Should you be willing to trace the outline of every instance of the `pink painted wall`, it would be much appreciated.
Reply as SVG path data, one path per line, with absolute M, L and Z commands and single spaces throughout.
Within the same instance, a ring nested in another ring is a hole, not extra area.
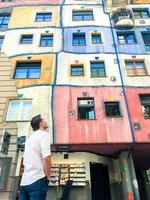
M 120 95 L 121 88 L 112 88 L 114 87 L 106 88 L 102 88 L 94 87 L 96 88 L 88 87 L 89 88 L 83 87 L 64 87 L 56 87 L 54 91 L 54 116 L 55 132 L 56 144 L 73 144 L 88 143 L 86 144 L 95 143 L 126 143 L 132 141 L 131 136 L 130 128 L 127 116 L 126 108 L 124 102 L 124 97 Z M 77 97 L 83 97 L 82 92 L 87 92 L 90 97 L 94 97 L 96 116 L 96 120 L 78 120 L 77 105 Z M 110 118 L 106 117 L 105 112 L 103 101 L 109 101 L 110 99 L 116 101 L 120 101 L 121 105 L 121 109 L 124 117 L 114 118 Z M 75 116 L 70 116 L 69 113 L 70 110 L 75 110 Z
M 140 101 L 139 94 L 150 94 L 150 88 L 128 88 L 126 89 L 127 93 L 127 97 L 128 99 L 130 112 L 133 124 L 135 122 L 139 122 L 141 125 L 141 130 L 139 131 L 134 130 L 135 134 L 135 138 L 136 142 L 150 142 L 150 119 L 144 119 L 144 115 L 142 109 L 141 103 Z
M 24 5 L 31 5 L 29 4 L 34 5 L 49 4 L 49 5 L 54 4 L 60 4 L 64 1 L 62 0 L 15 0 L 15 2 L 0 2 L 0 8 L 5 7 L 13 6 Z

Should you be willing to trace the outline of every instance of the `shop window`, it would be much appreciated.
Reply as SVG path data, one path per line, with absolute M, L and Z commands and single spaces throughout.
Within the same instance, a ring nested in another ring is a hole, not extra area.
M 1 49 L 3 44 L 4 38 L 4 36 L 0 36 L 0 49 Z
M 101 38 L 101 34 L 96 33 L 92 33 L 91 37 L 92 35 L 92 43 L 95 44 L 101 44 L 102 42 Z
M 145 18 L 149 18 L 150 16 L 148 9 L 149 8 L 133 8 L 132 11 L 133 9 L 134 18 L 138 19 Z
M 37 12 L 35 21 L 40 22 L 47 22 L 52 21 L 52 13 L 38 13 Z
M 6 121 L 26 121 L 30 120 L 31 115 L 31 111 L 32 101 L 30 100 L 11 100 L 9 103 L 8 111 L 7 114 Z
M 83 65 L 72 65 L 71 68 L 71 76 L 83 76 L 84 74 L 84 69 Z
M 106 116 L 109 117 L 120 117 L 121 115 L 120 107 L 119 102 L 104 102 L 105 106 Z
M 94 102 L 94 98 L 78 98 L 78 119 L 84 119 L 86 120 L 95 119 L 95 113 Z
M 142 94 L 139 96 L 140 98 L 141 103 L 144 116 L 144 118 L 150 118 L 150 94 Z
M 117 33 L 118 43 L 121 44 L 135 44 L 136 42 L 136 40 L 134 32 L 119 32 Z
M 18 62 L 16 66 L 14 78 L 17 79 L 27 79 L 36 78 L 40 78 L 41 70 L 41 62 Z
M 142 76 L 147 75 L 147 71 L 145 65 L 144 60 L 126 60 L 125 63 L 127 74 L 129 76 Z
M 8 13 L 2 13 L 4 14 L 0 13 L 0 28 L 7 28 L 9 21 L 10 18 L 10 14 Z
M 22 35 L 21 38 L 20 43 L 25 44 L 31 44 L 32 43 L 33 35 L 29 34 L 31 35 Z
M 86 42 L 85 33 L 73 33 L 73 46 L 85 46 L 86 44 Z
M 78 11 L 73 11 L 72 15 L 72 19 L 75 21 L 84 21 L 93 20 L 94 19 L 93 16 L 93 11 L 91 10 L 83 10 L 85 11 L 80 10 Z
M 98 61 L 94 61 L 92 62 L 91 60 L 90 64 L 91 70 L 91 77 L 102 77 L 106 76 L 105 67 L 105 66 L 104 62 Z
M 142 32 L 142 35 L 145 46 L 145 50 L 148 51 L 150 51 L 150 32 L 148 31 L 146 32 Z
M 53 46 L 53 35 L 41 35 L 40 44 L 40 46 L 47 47 Z

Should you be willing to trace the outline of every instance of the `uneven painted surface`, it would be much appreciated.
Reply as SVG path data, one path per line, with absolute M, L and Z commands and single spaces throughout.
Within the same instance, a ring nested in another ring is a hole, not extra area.
M 121 66 L 122 73 L 125 85 L 130 86 L 142 87 L 147 86 L 145 87 L 150 86 L 150 55 L 136 55 L 136 56 L 134 59 L 132 55 L 121 54 L 123 55 L 119 55 Z M 147 72 L 147 75 L 142 75 L 144 76 L 139 75 L 138 77 L 138 75 L 132 76 L 128 76 L 125 64 L 125 60 L 134 60 L 132 61 L 136 60 L 140 60 L 144 61 L 145 65 L 145 68 Z
M 113 41 L 110 28 L 105 27 L 96 27 L 92 26 L 94 27 L 85 27 L 65 28 L 64 35 L 64 48 L 66 52 L 87 53 L 109 53 L 115 53 L 115 51 L 113 45 Z M 73 46 L 73 33 L 79 33 L 77 32 L 84 33 L 85 33 L 86 45 L 84 46 Z M 102 38 L 102 44 L 92 44 L 92 39 L 91 34 L 94 33 L 100 33 Z
M 147 27 L 139 27 L 141 28 L 136 27 L 136 28 L 133 29 L 135 30 L 128 31 L 130 33 L 131 32 L 135 34 L 136 43 L 130 44 L 119 44 L 117 37 L 117 33 L 122 32 L 120 33 L 124 32 L 128 32 L 125 30 L 123 30 L 121 31 L 116 29 L 115 32 L 115 40 L 116 40 L 119 53 L 134 54 L 147 54 L 148 56 L 149 52 L 148 50 L 147 52 L 145 46 L 141 32 L 145 32 L 147 31 Z
M 135 138 L 136 142 L 150 142 L 150 119 L 144 119 L 144 115 L 142 109 L 141 103 L 140 101 L 139 94 L 150 94 L 150 88 L 126 88 L 128 103 L 129 101 L 129 106 L 132 122 L 132 123 L 139 122 L 141 126 L 141 130 L 139 131 L 134 130 L 135 134 Z
M 139 26 L 143 27 L 150 26 L 150 22 L 149 17 L 146 17 L 142 18 L 134 18 L 134 27 Z M 135 8 L 141 8 L 139 9 L 144 8 L 145 8 L 149 10 L 150 13 L 150 4 L 145 4 L 141 5 L 143 4 L 139 5 L 137 4 L 133 4 L 131 5 L 126 6 L 130 8 L 130 9 Z M 150 1 L 148 0 L 149 2 L 147 3 L 150 3 Z
M 58 41 L 62 41 L 62 30 L 58 28 L 46 28 L 42 27 L 44 28 L 21 29 L 17 30 L 12 30 L 5 32 L 5 38 L 2 47 L 1 51 L 5 52 L 9 57 L 12 56 L 16 56 L 26 54 L 30 54 L 36 53 L 34 54 L 47 53 L 53 53 L 58 52 L 62 50 L 62 42 L 58 42 Z M 40 43 L 41 35 L 49 35 L 47 34 L 53 35 L 53 44 L 54 45 L 45 47 L 46 46 L 40 46 Z M 25 34 L 33 35 L 32 43 L 30 44 L 24 44 L 20 43 L 21 37 L 23 35 L 27 35 Z M 4 33 L 0 33 L 0 37 L 2 34 L 2 37 Z M 13 37 L 13 41 L 12 39 Z
M 36 27 L 54 26 L 59 26 L 59 17 L 60 7 L 58 6 L 52 6 L 54 7 L 46 6 L 27 6 L 25 7 L 15 7 L 12 12 L 8 27 L 9 28 L 13 28 Z M 35 21 L 36 16 L 37 15 L 35 14 L 39 12 L 52 12 L 52 21 L 48 22 L 39 22 Z
M 120 96 L 121 88 L 117 88 L 109 87 L 105 88 L 79 87 L 81 88 L 73 87 L 56 87 L 54 91 L 54 124 L 55 132 L 56 144 L 82 144 L 80 143 L 88 144 L 92 143 L 96 144 L 101 143 L 131 143 L 131 136 L 130 127 L 128 121 L 126 109 L 124 102 L 124 97 Z M 94 97 L 96 118 L 95 120 L 79 120 L 77 116 L 78 116 L 77 105 L 77 97 L 83 97 L 83 92 L 87 92 L 88 97 Z M 122 113 L 123 117 L 114 118 L 110 117 L 106 117 L 104 105 L 103 101 L 119 101 L 120 103 Z M 73 110 L 75 111 L 75 116 L 70 116 L 68 112 Z
M 60 85 L 69 85 L 88 86 L 104 86 L 109 85 L 114 86 L 121 85 L 120 76 L 117 64 L 115 63 L 116 57 L 114 54 L 85 54 L 81 55 L 77 54 L 71 54 L 63 53 L 63 52 L 58 55 L 57 75 L 57 81 L 56 83 Z M 103 61 L 105 64 L 106 77 L 91 77 L 91 73 L 90 62 L 93 61 Z M 84 69 L 84 75 L 82 76 L 71 76 L 71 65 L 75 66 L 80 64 L 83 65 Z M 115 77 L 116 80 L 114 81 L 111 80 L 112 77 Z M 98 60 L 94 59 L 98 57 Z
M 62 14 L 62 22 L 64 27 L 77 26 L 83 26 L 87 25 L 96 26 L 102 26 L 109 27 L 110 25 L 109 19 L 108 15 L 103 12 L 103 7 L 99 5 L 86 5 L 86 4 L 82 6 L 77 4 L 75 5 L 63 5 Z M 86 21 L 78 20 L 73 20 L 72 14 L 74 10 L 75 12 L 76 10 L 79 11 L 87 11 L 92 10 L 93 12 L 93 20 L 84 20 Z
M 47 0 L 16 0 L 13 2 L 0 2 L 0 7 L 16 6 L 24 5 L 28 4 L 26 5 L 32 5 L 47 4 L 60 4 L 64 1 L 62 0 L 49 0 L 51 1 Z
M 55 61 L 55 55 L 33 55 L 32 58 L 32 60 L 28 60 L 27 57 L 28 56 L 24 56 L 16 57 L 11 59 L 12 69 L 12 78 L 13 78 L 15 70 L 16 65 L 19 60 L 19 62 L 23 61 L 27 62 L 32 61 L 32 62 L 37 61 L 41 61 L 41 77 L 38 79 L 15 79 L 17 87 L 19 88 L 22 87 L 26 87 L 34 85 L 36 85 L 41 84 L 39 85 L 46 84 L 52 84 L 54 80 Z

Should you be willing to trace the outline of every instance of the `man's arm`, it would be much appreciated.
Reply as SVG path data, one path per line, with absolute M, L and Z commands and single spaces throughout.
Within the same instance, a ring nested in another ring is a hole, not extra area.
M 51 166 L 51 156 L 48 156 L 44 158 L 43 159 L 44 170 L 48 180 L 50 180 Z

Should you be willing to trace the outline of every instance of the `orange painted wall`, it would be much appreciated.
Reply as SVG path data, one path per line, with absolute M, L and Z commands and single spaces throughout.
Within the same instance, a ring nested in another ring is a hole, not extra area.
M 150 142 L 150 119 L 144 119 L 144 115 L 142 109 L 141 103 L 140 101 L 139 94 L 150 94 L 150 88 L 128 88 L 126 89 L 127 93 L 127 97 L 128 99 L 130 112 L 132 120 L 132 123 L 139 122 L 141 125 L 141 130 L 139 131 L 134 130 L 135 134 L 135 138 L 136 142 Z
M 18 88 L 30 86 L 40 84 L 53 84 L 54 80 L 55 62 L 55 55 L 33 55 L 31 59 L 29 60 L 28 61 L 27 56 L 23 56 L 12 58 L 11 59 L 11 64 L 13 69 L 12 72 L 12 78 L 14 75 L 15 70 L 17 62 L 17 61 L 21 62 L 37 61 L 41 61 L 41 77 L 38 79 L 16 79 L 16 84 Z
M 81 88 L 75 87 L 56 87 L 54 91 L 54 128 L 55 132 L 56 144 L 79 144 L 84 143 L 88 144 L 93 143 L 124 143 L 132 141 L 129 123 L 128 121 L 126 109 L 124 101 L 124 97 L 120 95 L 121 88 L 117 87 L 109 87 L 105 88 L 95 87 L 79 87 Z M 83 92 L 87 92 L 90 97 L 94 97 L 95 105 L 96 116 L 96 120 L 77 120 L 77 97 L 83 97 Z M 121 105 L 121 109 L 124 117 L 114 118 L 110 118 L 106 117 L 105 112 L 103 101 L 112 101 L 120 101 Z M 76 111 L 74 116 L 70 116 L 68 112 L 72 110 Z

